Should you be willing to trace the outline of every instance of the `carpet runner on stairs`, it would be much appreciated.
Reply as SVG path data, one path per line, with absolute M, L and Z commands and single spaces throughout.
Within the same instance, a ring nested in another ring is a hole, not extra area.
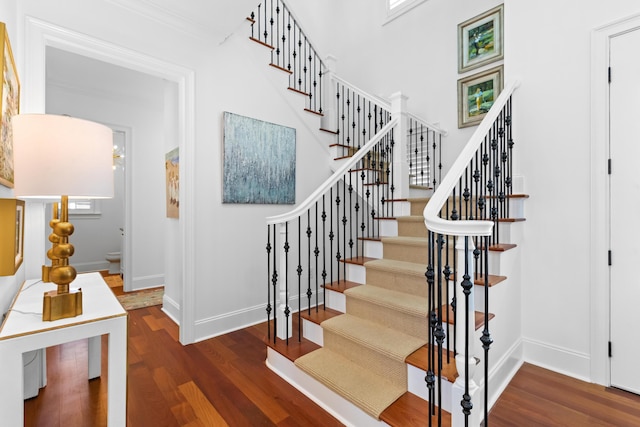
M 324 347 L 299 358 L 294 362 L 298 367 L 372 416 L 376 418 L 391 404 L 407 391 L 407 372 L 405 362 L 406 357 L 425 344 L 426 340 L 420 339 L 395 329 L 380 325 L 371 321 L 347 314 L 344 314 L 322 322 L 324 334 Z

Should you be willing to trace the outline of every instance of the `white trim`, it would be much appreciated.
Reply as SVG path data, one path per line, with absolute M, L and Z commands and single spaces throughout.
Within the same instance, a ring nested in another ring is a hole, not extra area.
M 610 362 L 607 351 L 609 337 L 610 319 L 609 268 L 606 262 L 610 236 L 608 228 L 609 218 L 609 196 L 607 163 L 609 156 L 609 95 L 608 76 L 610 40 L 614 37 L 640 27 L 640 14 L 635 14 L 598 27 L 593 30 L 591 36 L 591 187 L 590 232 L 590 339 L 590 381 L 604 385 L 610 385 Z
M 589 379 L 589 373 L 590 359 L 589 354 L 574 351 L 563 347 L 551 345 L 544 342 L 527 338 L 522 338 L 524 361 L 544 368 L 588 382 L 592 382 Z
M 403 0 L 400 4 L 393 8 L 390 7 L 390 0 L 386 0 L 386 20 L 382 23 L 385 25 L 390 22 L 408 12 L 414 8 L 427 1 L 428 0 Z
M 180 245 L 183 253 L 182 274 L 183 293 L 180 326 L 180 343 L 185 344 L 194 342 L 195 322 L 195 261 L 194 192 L 195 102 L 195 74 L 193 70 L 161 60 L 112 44 L 27 16 L 25 20 L 25 33 L 24 52 L 30 53 L 24 56 L 24 70 L 25 77 L 23 87 L 24 112 L 45 112 L 46 69 L 45 58 L 46 47 L 50 46 L 162 78 L 177 83 L 179 104 L 178 113 L 179 145 L 181 156 L 180 168 L 181 184 L 180 222 L 182 239 Z

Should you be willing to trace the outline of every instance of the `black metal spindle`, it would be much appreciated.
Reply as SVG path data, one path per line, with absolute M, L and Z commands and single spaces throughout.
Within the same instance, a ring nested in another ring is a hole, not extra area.
M 271 336 L 271 331 L 270 327 L 271 323 L 271 314 L 272 310 L 271 301 L 271 286 L 270 282 L 271 276 L 271 248 L 272 250 L 270 235 L 270 229 L 271 225 L 267 224 L 267 243 L 266 247 L 267 257 L 267 305 L 266 309 L 267 315 L 267 321 L 268 339 L 270 342 Z M 275 330 L 274 333 L 275 336 Z
M 298 278 L 298 329 L 298 341 L 301 342 L 302 336 L 302 320 L 301 316 L 302 312 L 302 290 L 301 286 L 302 274 L 303 270 L 301 262 L 301 254 L 302 250 L 301 243 L 301 215 L 298 218 L 298 233 L 297 231 L 298 239 L 297 251 L 298 255 L 298 263 L 296 271 Z
M 463 280 L 461 284 L 465 298 L 464 306 L 465 316 L 465 335 L 464 339 L 465 345 L 465 362 L 465 391 L 461 402 L 462 410 L 465 416 L 465 426 L 469 426 L 469 418 L 473 406 L 469 392 L 469 385 L 470 381 L 469 372 L 469 358 L 470 336 L 472 332 L 469 327 L 470 317 L 470 299 L 471 289 L 473 285 L 470 280 L 469 267 L 471 262 L 469 258 L 469 237 L 465 236 L 465 241 L 464 245 L 465 249 L 464 270 Z
M 489 236 L 485 236 L 485 242 L 484 247 L 485 255 L 484 259 L 485 263 L 484 290 L 484 326 L 481 339 L 480 339 L 483 345 L 484 353 L 484 427 L 488 427 L 488 409 L 489 395 L 488 391 L 489 377 L 489 364 L 488 359 L 490 346 L 493 342 L 489 329 L 489 285 L 488 262 L 488 256 Z
M 284 274 L 285 278 L 285 312 L 284 310 L 285 318 L 285 324 L 286 340 L 287 346 L 289 343 L 289 317 L 290 313 L 289 300 L 289 273 L 288 265 L 289 261 L 289 248 L 290 250 L 289 242 L 288 221 L 285 224 L 285 243 L 284 241 L 285 270 Z

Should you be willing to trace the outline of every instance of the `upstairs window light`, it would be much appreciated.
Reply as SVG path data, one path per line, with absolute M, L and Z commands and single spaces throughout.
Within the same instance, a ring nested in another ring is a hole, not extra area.
M 385 24 L 400 16 L 405 13 L 409 11 L 420 4 L 427 0 L 386 0 L 387 6 L 387 18 Z

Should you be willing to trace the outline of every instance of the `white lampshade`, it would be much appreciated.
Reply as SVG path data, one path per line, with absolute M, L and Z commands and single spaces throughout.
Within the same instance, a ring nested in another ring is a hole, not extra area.
M 71 198 L 112 198 L 114 192 L 113 179 L 113 144 L 111 129 L 98 123 L 66 116 L 41 114 L 22 114 L 12 117 L 14 156 L 14 191 L 16 197 L 49 200 L 59 199 L 63 194 Z

